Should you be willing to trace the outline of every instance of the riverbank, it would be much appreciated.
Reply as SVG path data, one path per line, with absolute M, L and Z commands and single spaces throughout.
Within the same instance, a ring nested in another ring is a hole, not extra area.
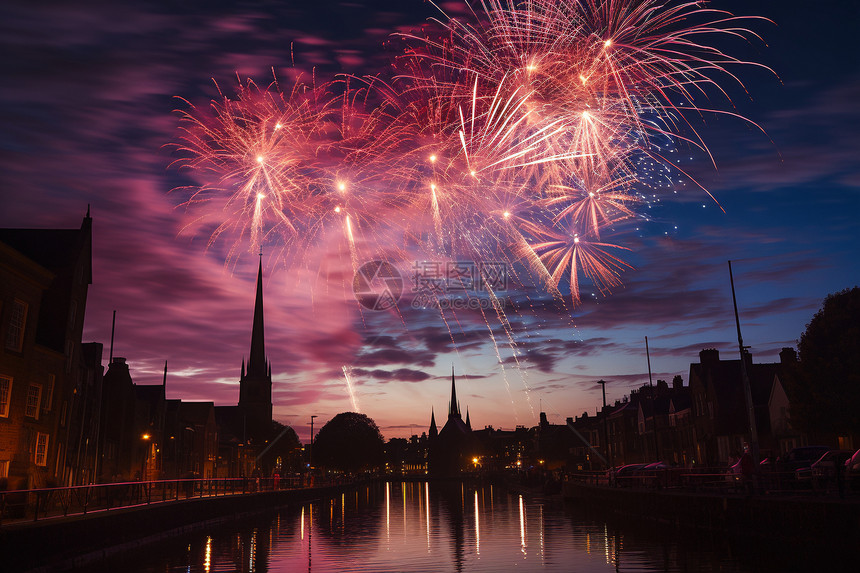
M 77 566 L 101 559 L 111 554 L 142 547 L 161 540 L 189 533 L 219 523 L 245 518 L 276 508 L 300 504 L 336 495 L 354 489 L 358 484 L 349 484 L 312 488 L 261 492 L 219 497 L 204 497 L 97 512 L 81 515 L 4 524 L 0 532 L 0 552 L 3 572 L 40 572 L 74 570 Z
M 812 543 L 821 548 L 855 548 L 860 540 L 860 498 L 845 499 L 733 494 L 724 493 L 714 494 L 640 488 L 624 488 L 590 485 L 572 481 L 564 484 L 563 495 L 566 500 L 578 506 L 610 513 L 622 518 L 659 524 L 679 530 L 691 530 L 772 544 L 807 547 Z

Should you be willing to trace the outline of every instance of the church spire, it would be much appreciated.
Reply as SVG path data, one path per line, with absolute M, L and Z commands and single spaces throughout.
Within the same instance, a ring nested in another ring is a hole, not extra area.
M 458 402 L 456 396 L 455 380 L 454 371 L 454 367 L 452 364 L 452 383 L 451 400 L 449 404 L 449 411 L 448 415 L 449 419 L 453 417 L 462 418 Z
M 166 399 L 166 387 L 167 379 L 168 363 L 166 359 L 165 361 L 162 388 L 163 394 L 163 398 Z
M 254 317 L 253 322 L 250 355 L 247 367 L 247 372 L 249 376 L 254 375 L 267 376 L 267 367 L 264 343 L 263 300 L 262 271 L 262 255 L 261 257 L 258 271 Z
M 431 421 L 428 434 L 430 438 L 434 438 L 438 436 L 438 431 L 435 420 L 435 413 L 433 408 L 431 406 Z
M 472 429 L 471 426 L 468 407 L 467 405 L 467 411 L 465 424 L 468 429 L 470 430 Z

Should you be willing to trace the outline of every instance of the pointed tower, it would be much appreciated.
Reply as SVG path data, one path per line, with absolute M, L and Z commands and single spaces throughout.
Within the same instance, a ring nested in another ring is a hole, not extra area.
M 168 363 L 166 359 L 165 361 L 162 386 L 162 398 L 166 400 L 166 387 L 167 379 Z
M 472 429 L 469 416 L 468 405 L 467 407 L 467 413 L 465 423 L 466 427 L 471 431 Z
M 254 315 L 251 340 L 250 355 L 246 366 L 243 358 L 242 376 L 240 380 L 240 394 L 238 406 L 244 415 L 248 430 L 252 436 L 256 433 L 267 431 L 271 424 L 272 416 L 272 391 L 271 368 L 266 358 L 264 336 L 262 273 L 262 257 L 261 257 L 258 271 Z
M 448 416 L 449 420 L 452 418 L 462 419 L 460 408 L 456 396 L 454 369 L 452 364 L 452 383 L 451 400 L 449 404 L 449 409 Z
M 438 436 L 438 432 L 435 420 L 435 415 L 434 410 L 431 406 L 431 420 L 429 429 L 428 434 L 429 438 L 434 439 Z

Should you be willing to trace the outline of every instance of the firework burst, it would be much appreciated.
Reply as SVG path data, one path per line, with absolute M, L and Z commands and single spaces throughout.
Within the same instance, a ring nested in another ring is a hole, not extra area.
M 696 105 L 716 93 L 731 103 L 720 81 L 738 81 L 729 66 L 746 63 L 716 47 L 714 37 L 756 38 L 741 19 L 700 2 L 657 0 L 481 0 L 464 19 L 438 18 L 438 33 L 399 36 L 406 49 L 393 63 L 398 73 L 389 79 L 346 77 L 319 87 L 298 82 L 285 93 L 276 82 L 261 90 L 252 82 L 240 84 L 235 97 L 220 96 L 207 112 L 191 105 L 183 112 L 178 164 L 194 169 L 204 183 L 190 190 L 185 204 L 202 224 L 213 226 L 210 243 L 227 233 L 235 238 L 232 254 L 271 241 L 293 255 L 318 246 L 334 232 L 348 243 L 353 266 L 363 257 L 422 249 L 427 256 L 495 258 L 524 266 L 556 294 L 568 283 L 573 304 L 579 304 L 583 280 L 604 294 L 621 285 L 620 273 L 631 266 L 619 257 L 625 246 L 605 242 L 604 235 L 619 236 L 619 224 L 638 217 L 645 183 L 644 160 L 677 177 L 684 173 L 665 154 L 678 144 L 708 150 L 694 126 L 694 116 L 714 111 Z

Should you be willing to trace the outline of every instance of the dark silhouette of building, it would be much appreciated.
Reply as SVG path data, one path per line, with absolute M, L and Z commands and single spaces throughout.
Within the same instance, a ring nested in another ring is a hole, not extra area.
M 263 308 L 262 265 L 261 259 L 258 270 L 249 362 L 242 361 L 238 406 L 219 406 L 215 408 L 216 421 L 219 429 L 219 467 L 223 472 L 218 475 L 248 475 L 254 468 L 254 459 L 266 440 L 270 438 L 273 430 L 272 417 L 272 389 L 271 366 L 267 359 L 265 349 Z
M 705 349 L 700 352 L 700 362 L 691 364 L 689 377 L 692 402 L 691 420 L 696 436 L 696 451 L 694 457 L 698 463 L 713 465 L 725 464 L 733 454 L 743 453 L 743 444 L 750 441 L 749 422 L 741 380 L 741 360 L 721 360 L 717 349 Z M 768 404 L 775 378 L 781 370 L 780 363 L 753 364 L 751 354 L 745 351 L 744 358 L 749 378 L 758 436 L 764 455 L 770 453 L 771 443 L 770 415 Z
M 163 452 L 163 477 L 168 478 L 186 478 L 192 476 L 206 478 L 214 478 L 217 472 L 218 436 L 215 415 L 215 407 L 213 402 L 189 402 L 178 400 L 168 400 L 166 410 L 165 432 Z
M 88 287 L 92 282 L 92 220 L 88 210 L 79 229 L 0 229 L 0 479 L 7 488 L 41 487 L 79 481 L 85 473 L 80 465 L 91 456 L 81 443 L 91 438 L 92 425 L 80 423 L 88 405 L 81 400 L 86 391 L 88 399 L 97 391 L 101 369 L 99 353 L 92 347 L 85 356 L 82 335 Z
M 475 465 L 474 458 L 480 454 L 478 443 L 471 429 L 470 425 L 463 421 L 460 407 L 456 394 L 456 386 L 454 373 L 452 367 L 451 392 L 451 398 L 449 404 L 447 421 L 436 437 L 432 439 L 429 445 L 428 470 L 430 474 L 439 475 L 455 475 L 463 471 L 474 469 Z M 429 432 L 431 436 L 435 431 L 435 419 L 431 409 L 431 426 Z
M 262 261 L 260 261 L 257 279 L 255 304 L 249 360 L 247 364 L 247 372 L 243 359 L 242 374 L 240 380 L 240 394 L 238 406 L 249 422 L 252 428 L 252 434 L 261 431 L 269 432 L 272 418 L 272 390 L 271 365 L 267 359 L 265 351 L 263 305 L 262 270 Z

